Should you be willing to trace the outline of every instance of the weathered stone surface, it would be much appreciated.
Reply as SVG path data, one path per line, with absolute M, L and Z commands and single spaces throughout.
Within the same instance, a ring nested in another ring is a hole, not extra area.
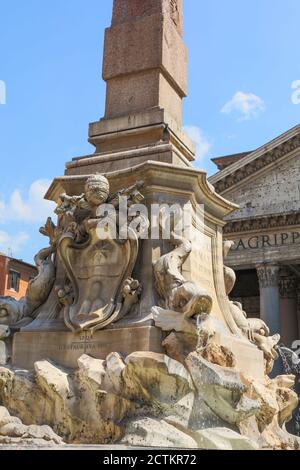
M 197 431 L 192 431 L 182 426 L 174 426 L 165 420 L 157 420 L 146 418 L 133 421 L 129 423 L 126 429 L 126 437 L 122 440 L 125 444 L 144 447 L 177 448 L 183 448 L 187 449 L 192 448 L 204 449 L 209 450 L 213 449 L 224 450 L 258 450 L 259 446 L 256 442 L 227 428 L 214 428 Z
M 5 365 L 8 361 L 8 354 L 6 345 L 4 341 L 0 341 L 0 365 Z
M 14 371 L 4 368 L 0 369 L 0 401 L 17 412 L 18 416 L 27 422 L 32 418 L 36 424 L 49 423 L 67 442 L 90 442 L 101 443 L 119 441 L 125 430 L 120 424 L 127 416 L 142 415 L 157 416 L 162 413 L 168 417 L 170 421 L 187 425 L 193 405 L 193 385 L 188 372 L 183 365 L 161 354 L 138 352 L 128 356 L 125 360 L 117 353 L 110 354 L 105 361 L 96 360 L 85 355 L 79 359 L 79 367 L 77 371 L 68 370 L 48 361 L 40 361 L 35 364 L 35 374 L 24 371 Z
M 179 396 L 181 398 L 194 389 L 190 375 L 183 365 L 165 355 L 161 354 L 137 352 L 127 357 L 125 361 L 127 366 L 124 372 L 123 377 L 126 384 L 130 384 L 129 387 L 132 390 L 131 384 L 141 384 L 144 391 L 136 389 L 136 396 L 153 401 L 157 400 L 162 403 L 170 403 L 178 401 Z
M 229 349 L 224 346 L 219 345 L 215 343 L 209 343 L 206 347 L 202 354 L 203 358 L 212 364 L 216 364 L 223 367 L 235 367 L 236 363 L 235 358 L 233 354 Z
M 49 426 L 43 426 L 31 425 L 27 426 L 23 424 L 20 419 L 11 416 L 6 408 L 0 406 L 0 444 L 9 444 L 13 445 L 24 444 L 29 444 L 41 446 L 63 444 L 62 439 L 57 435 L 54 432 Z
M 84 354 L 78 360 L 79 373 L 83 380 L 88 381 L 94 390 L 100 389 L 105 375 L 104 360 L 96 359 Z
M 150 418 L 146 418 L 142 419 L 139 419 L 129 423 L 126 429 L 126 434 L 123 443 L 134 446 L 147 447 L 170 448 L 180 448 L 193 449 L 197 448 L 197 444 L 195 440 L 183 431 L 162 420 L 157 420 Z
M 173 332 L 167 336 L 162 343 L 162 347 L 163 346 L 168 356 L 175 360 L 179 362 L 184 363 L 185 358 L 193 351 L 197 348 L 198 340 L 197 336 L 193 334 L 183 333 L 177 332 Z
M 182 25 L 182 16 L 181 7 L 177 9 L 176 22 L 173 11 L 163 6 L 171 3 L 166 0 L 155 2 L 155 8 L 143 4 L 139 6 L 134 0 L 129 0 L 127 7 L 122 1 L 121 14 L 117 14 L 120 10 L 118 4 L 120 0 L 115 0 L 112 28 L 106 29 L 103 66 L 103 78 L 107 83 L 106 110 L 105 117 L 110 118 L 122 115 L 128 115 L 154 107 L 166 108 L 175 120 L 181 125 L 182 97 L 187 95 L 187 52 L 181 36 Z M 173 60 L 175 52 L 178 60 Z
M 218 416 L 226 422 L 236 424 L 248 417 L 256 413 L 259 408 L 259 401 L 250 399 L 245 396 L 246 388 L 242 381 L 239 373 L 234 370 L 226 368 L 210 363 L 196 353 L 192 353 L 186 358 L 186 363 L 198 392 L 203 399 Z
M 193 434 L 197 443 L 199 448 L 213 450 L 211 449 L 226 450 L 258 450 L 259 448 L 258 443 L 227 428 L 213 428 L 199 431 Z
M 248 394 L 251 398 L 260 401 L 260 406 L 257 412 L 256 417 L 257 422 L 261 431 L 269 424 L 271 423 L 274 417 L 279 411 L 279 409 L 276 397 L 276 393 L 272 390 L 267 387 L 265 382 L 259 382 L 255 380 L 249 380 L 248 383 L 246 378 L 243 378 L 244 383 L 247 384 Z
M 281 377 L 273 381 L 266 379 L 262 383 L 243 376 L 231 368 L 222 367 L 207 361 L 198 353 L 191 353 L 183 364 L 165 355 L 151 352 L 136 352 L 124 358 L 119 353 L 112 353 L 103 361 L 84 355 L 78 360 L 79 369 L 75 370 L 66 369 L 48 361 L 38 361 L 33 372 L 0 368 L 0 402 L 17 417 L 11 418 L 6 409 L 0 408 L 0 429 L 5 436 L 0 443 L 7 443 L 9 439 L 24 438 L 41 442 L 47 438 L 49 429 L 38 427 L 46 423 L 68 443 L 92 443 L 99 444 L 123 442 L 129 445 L 182 447 L 195 448 L 242 449 L 260 447 L 271 448 L 297 448 L 299 442 L 281 428 L 295 406 L 295 396 L 288 387 L 293 384 L 291 377 Z M 228 430 L 227 426 L 240 431 L 240 435 Z

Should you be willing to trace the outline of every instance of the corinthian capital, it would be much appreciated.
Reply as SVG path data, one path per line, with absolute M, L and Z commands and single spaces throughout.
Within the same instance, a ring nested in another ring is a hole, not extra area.
M 257 271 L 258 279 L 259 279 L 260 287 L 264 288 L 267 287 L 276 287 L 278 286 L 279 276 L 279 266 L 265 263 L 266 264 L 259 265 L 256 267 Z
M 297 283 L 296 279 L 291 276 L 287 277 L 283 277 L 279 279 L 279 290 L 281 298 L 295 298 L 296 296 L 296 291 Z

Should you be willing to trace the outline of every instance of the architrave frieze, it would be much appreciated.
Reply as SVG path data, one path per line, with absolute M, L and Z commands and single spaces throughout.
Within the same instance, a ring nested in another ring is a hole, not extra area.
M 286 227 L 286 228 L 291 227 L 300 226 L 300 212 L 296 212 L 288 214 L 278 214 L 270 215 L 262 217 L 247 219 L 242 219 L 230 220 L 224 228 L 224 233 L 228 239 L 228 234 L 236 233 L 253 232 L 269 230 Z

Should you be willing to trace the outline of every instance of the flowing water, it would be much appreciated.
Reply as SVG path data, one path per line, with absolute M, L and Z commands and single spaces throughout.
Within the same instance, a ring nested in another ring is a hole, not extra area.
M 292 374 L 296 376 L 296 380 L 294 390 L 299 396 L 299 404 L 297 408 L 294 412 L 292 421 L 289 423 L 287 423 L 287 429 L 295 435 L 300 436 L 300 359 L 296 353 L 283 345 L 276 347 L 282 363 L 284 373 L 288 375 Z

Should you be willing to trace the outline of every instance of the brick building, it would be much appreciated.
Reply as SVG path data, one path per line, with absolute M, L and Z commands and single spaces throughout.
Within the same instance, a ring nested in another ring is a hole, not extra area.
M 36 267 L 25 262 L 21 260 L 15 259 L 0 253 L 0 296 L 10 296 L 15 298 L 18 300 L 24 296 L 26 292 L 28 284 L 31 279 L 37 275 L 37 271 Z

